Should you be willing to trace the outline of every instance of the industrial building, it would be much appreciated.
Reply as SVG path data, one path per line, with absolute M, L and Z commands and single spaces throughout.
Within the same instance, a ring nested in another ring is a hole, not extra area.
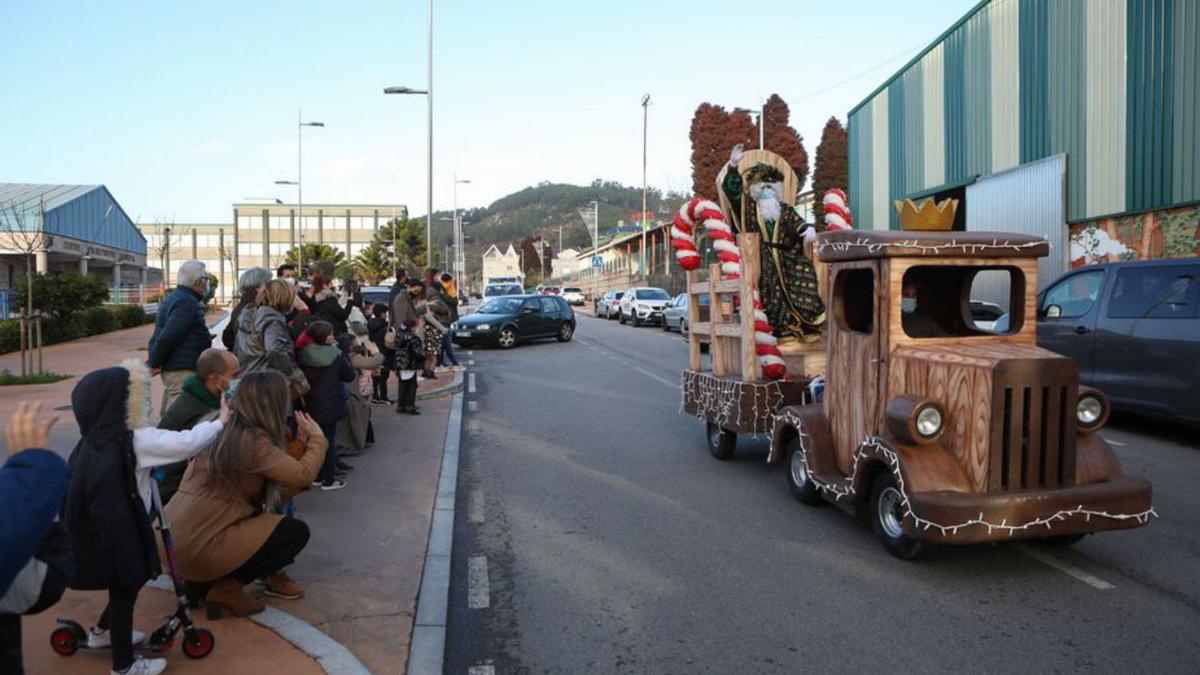
M 1049 238 L 1052 254 L 1039 269 L 1042 286 L 1073 264 L 1133 259 L 1200 255 L 1200 2 L 1163 0 L 984 0 L 849 112 L 850 201 L 857 228 L 897 229 L 894 200 L 955 197 L 961 200 L 954 229 L 1029 232 Z

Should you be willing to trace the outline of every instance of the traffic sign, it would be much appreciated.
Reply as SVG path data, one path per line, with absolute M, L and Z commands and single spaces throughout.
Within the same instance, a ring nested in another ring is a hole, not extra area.
M 591 258 L 592 267 L 598 269 L 603 267 L 603 260 L 602 256 L 596 255 Z

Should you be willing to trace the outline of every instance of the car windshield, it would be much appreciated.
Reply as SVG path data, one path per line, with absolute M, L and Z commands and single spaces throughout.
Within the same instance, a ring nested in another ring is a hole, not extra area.
M 487 314 L 500 314 L 515 313 L 519 311 L 523 300 L 518 297 L 504 297 L 491 300 L 484 304 L 477 312 Z
M 615 292 L 612 299 L 619 300 L 623 298 L 624 292 Z
M 642 300 L 667 300 L 671 298 L 663 289 L 639 289 L 635 291 L 635 298 Z

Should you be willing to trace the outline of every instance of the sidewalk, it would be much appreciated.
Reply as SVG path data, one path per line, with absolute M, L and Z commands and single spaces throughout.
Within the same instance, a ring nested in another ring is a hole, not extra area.
M 347 649 L 373 673 L 403 673 L 406 666 L 436 493 L 455 379 L 448 374 L 419 385 L 421 416 L 398 415 L 389 406 L 372 406 L 377 443 L 362 455 L 345 459 L 357 469 L 347 477 L 348 488 L 337 492 L 308 491 L 297 498 L 297 515 L 309 524 L 313 538 L 288 572 L 308 590 L 305 597 L 294 602 L 269 598 L 267 604 L 311 627 Z M 144 326 L 45 348 L 46 369 L 77 376 L 55 384 L 6 387 L 0 399 L 0 429 L 21 400 L 41 400 L 61 416 L 50 441 L 55 450 L 66 457 L 79 437 L 69 406 L 70 394 L 79 376 L 130 357 L 140 357 L 154 326 Z M 185 658 L 177 646 L 166 657 L 171 663 L 170 673 L 277 673 L 289 675 L 324 672 L 322 666 L 303 651 L 322 640 L 301 639 L 295 645 L 257 623 L 244 619 L 206 620 L 199 612 L 196 623 L 216 632 L 217 646 L 211 656 L 198 662 Z M 82 652 L 68 659 L 51 653 L 47 639 L 57 617 L 71 618 L 90 626 L 104 605 L 102 594 L 69 591 L 60 604 L 25 622 L 24 645 L 28 672 L 106 672 L 108 652 Z M 170 593 L 147 587 L 139 598 L 136 626 L 151 631 L 174 604 Z M 2 355 L 0 367 L 19 367 L 18 355 Z M 155 379 L 154 401 L 162 394 Z M 247 592 L 260 593 L 260 587 L 250 586 Z

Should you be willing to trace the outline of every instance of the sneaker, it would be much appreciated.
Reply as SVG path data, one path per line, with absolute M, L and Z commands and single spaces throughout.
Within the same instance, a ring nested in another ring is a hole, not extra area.
M 87 643 L 87 647 L 91 649 L 104 648 L 111 647 L 111 638 L 109 630 L 101 630 L 94 627 L 89 630 Z M 134 645 L 139 645 L 145 642 L 147 635 L 143 632 L 137 630 L 133 630 L 131 636 L 131 643 Z
M 319 480 L 315 480 L 311 482 L 311 487 L 316 488 L 322 487 L 323 483 L 323 481 Z
M 320 489 L 323 491 L 333 491 L 340 490 L 346 487 L 346 483 L 344 481 L 337 479 L 325 482 L 320 485 Z
M 162 658 L 153 658 L 147 659 L 140 656 L 134 656 L 135 660 L 131 666 L 123 670 L 113 670 L 109 672 L 113 675 L 158 675 L 167 669 L 167 661 Z
M 460 364 L 455 364 L 452 368 L 453 371 L 458 372 L 465 371 L 467 367 Z
M 342 474 L 347 474 L 354 471 L 354 467 L 344 462 L 338 461 L 335 468 L 335 473 Z
M 291 600 L 298 599 L 304 595 L 305 591 L 303 587 L 293 580 L 288 575 L 285 570 L 280 571 L 265 578 L 265 589 L 264 593 L 269 596 Z

